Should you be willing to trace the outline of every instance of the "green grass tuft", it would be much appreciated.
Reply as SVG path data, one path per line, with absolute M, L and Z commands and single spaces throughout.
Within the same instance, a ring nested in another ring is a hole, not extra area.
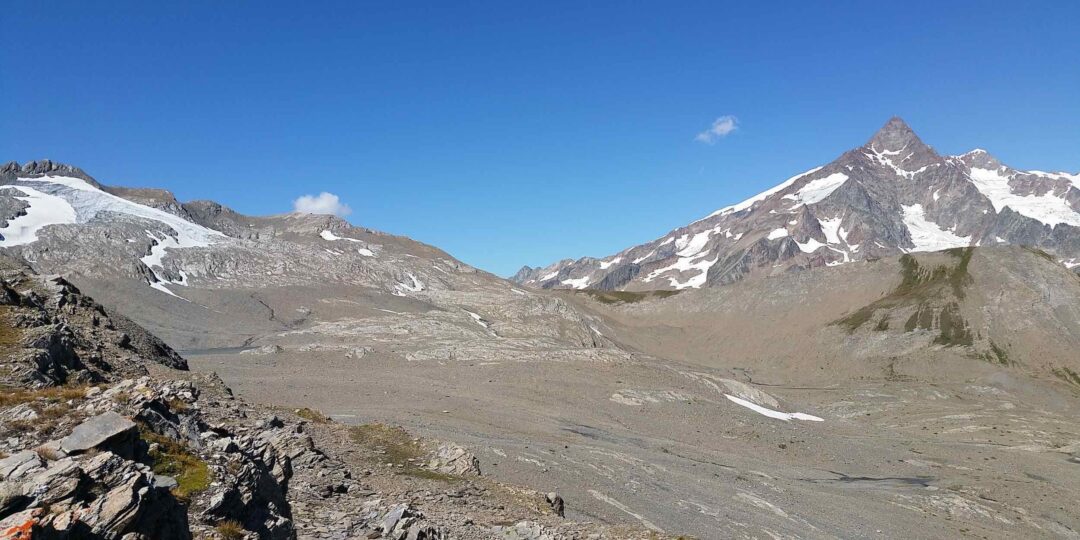
M 424 468 L 423 464 L 426 453 L 419 442 L 415 441 L 403 428 L 393 427 L 378 423 L 371 423 L 352 427 L 350 431 L 350 437 L 352 441 L 376 453 L 381 462 L 391 466 L 396 473 L 419 478 L 450 482 L 458 480 L 456 476 L 441 473 Z
M 165 436 L 157 434 L 144 428 L 140 430 L 141 439 L 149 443 L 158 445 L 150 452 L 149 456 L 152 461 L 151 468 L 155 474 L 166 475 L 175 478 L 178 484 L 172 491 L 173 495 L 182 501 L 189 502 L 193 496 L 207 489 L 213 480 L 213 476 L 207 463 L 187 449 L 183 444 Z

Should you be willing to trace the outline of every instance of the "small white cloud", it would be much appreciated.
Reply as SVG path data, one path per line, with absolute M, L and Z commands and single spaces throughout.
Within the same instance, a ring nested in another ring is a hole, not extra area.
M 738 129 L 738 121 L 735 116 L 725 115 L 716 119 L 708 129 L 698 134 L 695 138 L 696 141 L 708 144 L 714 144 L 717 140 L 726 136 Z
M 317 214 L 329 214 L 341 217 L 349 215 L 352 211 L 348 205 L 342 203 L 337 195 L 326 192 L 322 192 L 318 195 L 304 195 L 299 197 L 293 201 L 294 212 Z

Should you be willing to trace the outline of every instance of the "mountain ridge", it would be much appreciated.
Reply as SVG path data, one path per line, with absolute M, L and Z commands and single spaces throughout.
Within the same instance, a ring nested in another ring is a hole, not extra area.
M 941 156 L 899 117 L 893 117 L 861 146 L 848 150 L 831 162 L 802 173 L 740 203 L 729 205 L 647 243 L 629 247 L 608 257 L 565 260 L 538 268 L 524 267 L 510 279 L 520 284 L 542 288 L 593 288 L 611 290 L 679 289 L 723 285 L 755 273 L 774 273 L 906 253 L 968 246 L 1014 243 L 1042 248 L 1056 254 L 1059 261 L 1072 268 L 1080 267 L 1080 175 L 1011 169 L 980 148 L 958 156 Z

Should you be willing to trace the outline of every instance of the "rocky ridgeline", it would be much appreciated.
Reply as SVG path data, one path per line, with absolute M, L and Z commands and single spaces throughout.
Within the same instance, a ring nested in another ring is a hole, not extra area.
M 466 539 L 657 538 L 651 532 L 564 521 L 562 497 L 501 484 L 481 476 L 476 458 L 464 448 L 450 443 L 418 439 L 399 428 L 375 424 L 345 426 L 307 409 L 288 412 L 250 405 L 237 399 L 218 377 L 187 373 L 182 357 L 132 323 L 112 316 L 63 280 L 37 277 L 8 264 L 0 288 L 3 312 L 5 379 L 0 394 L 0 539 L 57 538 L 159 539 L 320 538 Z
M 0 258 L 0 336 L 0 383 L 11 385 L 49 386 L 58 384 L 98 382 L 125 376 L 136 376 L 146 374 L 148 362 L 178 369 L 186 369 L 186 361 L 163 342 L 126 318 L 110 313 L 60 276 L 36 276 L 20 263 L 7 258 Z

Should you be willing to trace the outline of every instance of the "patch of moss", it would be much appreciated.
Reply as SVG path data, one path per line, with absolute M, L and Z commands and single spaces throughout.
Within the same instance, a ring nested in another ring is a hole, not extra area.
M 1057 368 L 1053 368 L 1051 373 L 1068 383 L 1075 385 L 1080 386 L 1080 374 L 1067 367 L 1061 367 Z
M 191 497 L 209 488 L 213 478 L 211 471 L 207 463 L 187 449 L 183 444 L 165 436 L 157 434 L 143 427 L 140 431 L 141 438 L 148 443 L 156 445 L 149 453 L 152 469 L 155 474 L 166 475 L 175 478 L 178 485 L 172 489 L 173 495 L 182 501 L 190 501 Z
M 634 303 L 651 298 L 666 298 L 677 294 L 682 291 L 674 290 L 662 290 L 638 292 L 630 291 L 608 291 L 592 289 L 585 289 L 576 292 L 580 294 L 584 294 L 589 296 L 604 304 L 627 303 Z
M 991 340 L 989 343 L 991 348 L 991 352 L 984 353 L 984 357 L 989 361 L 993 362 L 995 361 L 1002 365 L 1008 365 L 1011 363 L 1007 351 L 999 346 Z
M 310 408 L 306 408 L 297 409 L 295 412 L 296 415 L 311 422 L 320 424 L 331 423 L 332 419 L 318 411 Z
M 350 432 L 350 440 L 373 452 L 383 464 L 389 465 L 396 473 L 415 477 L 449 482 L 459 480 L 454 476 L 426 469 L 422 465 L 426 453 L 419 442 L 415 440 L 402 428 L 389 426 L 378 422 L 351 427 Z
M 957 299 L 964 299 L 965 289 L 974 281 L 967 270 L 974 251 L 973 247 L 952 249 L 945 252 L 957 259 L 955 265 L 940 265 L 930 268 L 920 263 L 914 256 L 907 254 L 900 257 L 901 272 L 901 283 L 884 297 L 832 323 L 846 327 L 849 332 L 853 332 L 874 318 L 876 311 L 917 304 L 917 311 L 905 322 L 905 330 L 910 332 L 916 329 L 933 329 L 936 313 L 933 303 L 943 298 L 943 289 L 947 287 Z M 950 327 L 949 336 L 953 335 L 954 323 L 963 323 L 962 319 L 957 320 L 959 313 L 958 308 L 955 314 L 948 315 Z M 888 326 L 880 327 L 880 320 L 878 330 L 886 330 Z
M 1038 256 L 1056 264 L 1057 262 L 1055 258 L 1047 252 L 1039 248 L 1028 246 L 1024 246 L 1023 248 L 1028 251 Z
M 952 302 L 940 311 L 938 318 L 939 335 L 934 339 L 934 343 L 949 346 L 969 346 L 973 344 L 973 335 L 965 320 L 962 318 L 958 303 Z

